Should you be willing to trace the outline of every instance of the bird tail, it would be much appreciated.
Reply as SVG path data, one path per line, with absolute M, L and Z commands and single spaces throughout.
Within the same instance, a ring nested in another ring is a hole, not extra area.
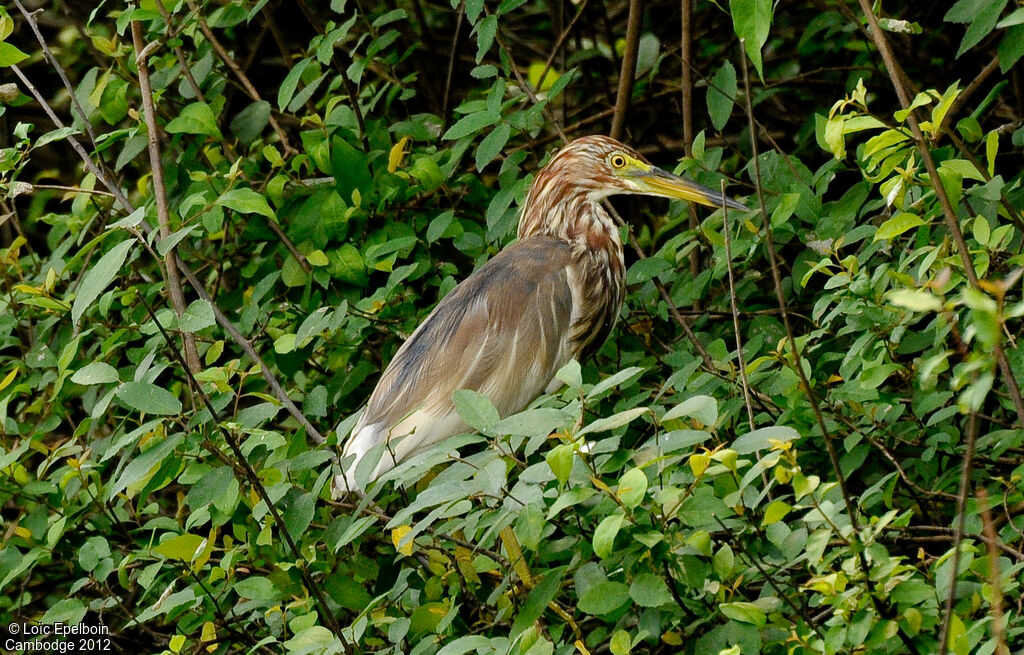
M 373 448 L 385 443 L 386 439 L 380 424 L 372 424 L 359 427 L 354 431 L 344 447 L 342 458 L 342 465 L 346 467 L 343 473 L 337 475 L 334 482 L 333 495 L 336 499 L 348 493 L 364 494 L 365 489 L 357 482 L 356 475 L 357 469 L 368 455 L 377 457 L 378 461 L 367 481 L 372 482 L 396 465 L 394 459 L 387 449 Z

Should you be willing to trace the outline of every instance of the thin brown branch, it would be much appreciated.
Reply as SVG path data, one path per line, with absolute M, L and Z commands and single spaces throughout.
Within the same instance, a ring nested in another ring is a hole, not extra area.
M 1007 641 L 999 562 L 999 558 L 996 545 L 998 538 L 991 515 L 988 495 L 983 487 L 978 489 L 978 501 L 981 508 L 983 524 L 983 532 L 987 541 L 989 569 L 989 583 L 991 591 L 990 609 L 992 617 L 991 628 L 993 636 L 996 641 L 996 655 L 1010 655 Z
M 449 53 L 448 63 L 444 89 L 442 99 L 442 107 L 441 120 L 446 124 L 448 115 L 448 108 L 450 100 L 450 95 L 459 40 L 461 31 L 465 18 L 465 4 L 460 2 L 457 12 L 455 30 L 453 35 Z
M 626 116 L 628 111 L 633 88 L 638 52 L 643 9 L 641 0 L 630 0 L 627 27 L 625 51 L 623 56 L 616 99 L 615 111 L 610 132 L 612 138 L 621 140 L 624 136 Z
M 694 125 L 693 116 L 694 112 L 693 95 L 694 85 L 693 74 L 692 49 L 693 25 L 692 20 L 693 0 L 681 0 L 681 81 L 681 99 L 683 130 L 684 152 L 686 157 L 693 157 Z M 689 253 L 690 269 L 691 275 L 695 278 L 700 274 L 701 250 L 702 244 L 697 240 L 696 247 Z M 694 202 L 688 202 L 688 223 L 690 231 L 696 231 L 699 225 L 696 206 Z
M 297 565 L 306 587 L 315 598 L 321 610 L 321 619 L 340 641 L 346 653 L 350 654 L 354 652 L 344 635 L 342 628 L 327 601 L 321 586 L 309 571 L 306 560 L 290 533 L 274 501 L 270 497 L 263 483 L 249 460 L 242 451 L 237 436 L 225 428 L 219 413 L 182 358 L 181 354 L 173 345 L 172 339 L 158 319 L 152 308 L 147 304 L 142 293 L 140 298 L 150 318 L 160 331 L 172 354 L 182 367 L 194 392 L 199 394 L 200 398 L 229 447 L 234 457 L 234 464 L 241 468 L 249 482 L 260 498 L 265 504 L 274 522 L 278 532 L 283 538 Z
M 219 41 L 203 16 L 199 13 L 194 0 L 185 0 L 190 10 L 196 13 L 196 19 L 201 31 L 210 44 L 216 54 L 235 76 L 248 96 L 256 103 L 263 100 L 245 73 L 230 54 Z M 268 120 L 278 137 L 286 154 L 293 154 L 297 152 L 291 145 L 286 134 L 272 114 Z
M 59 76 L 65 89 L 69 95 L 72 105 L 79 116 L 92 144 L 95 150 L 97 138 L 92 125 L 80 103 L 74 88 L 67 77 L 63 67 L 59 65 L 38 27 L 38 23 L 35 19 L 34 14 L 30 14 L 19 0 L 14 0 L 15 4 L 29 25 L 44 54 L 46 60 Z
M 754 181 L 761 214 L 764 218 L 767 253 L 776 297 L 793 359 L 794 369 L 810 402 L 812 410 L 828 451 L 832 466 L 841 490 L 846 508 L 855 534 L 859 531 L 855 505 L 850 495 L 832 436 L 826 425 L 821 409 L 803 368 L 803 361 L 790 320 L 787 302 L 784 295 L 781 276 L 771 223 L 767 211 L 761 179 L 757 134 L 750 97 L 749 73 L 745 53 L 741 57 L 746 109 L 751 136 L 752 158 L 754 170 Z
M 912 110 L 907 113 L 906 121 L 911 130 L 916 147 L 925 165 L 933 189 L 941 205 L 946 224 L 961 260 L 965 275 L 973 288 L 980 289 L 973 262 L 954 209 L 940 178 L 933 156 L 921 130 L 915 112 Z M 884 62 L 902 108 L 906 111 L 910 106 L 911 99 L 906 89 L 900 81 L 899 69 L 889 44 L 880 27 L 869 0 L 858 0 L 870 27 L 870 35 Z M 1020 425 L 1024 425 L 1024 400 L 1002 345 L 997 344 L 992 348 L 1001 373 L 1015 407 Z
M 559 35 L 552 47 L 551 51 L 547 58 L 539 79 L 538 85 L 543 85 L 549 71 L 553 63 L 554 59 L 561 50 L 562 45 L 582 15 L 586 7 L 589 0 L 582 0 L 579 5 L 575 14 L 566 27 Z
M 687 338 L 701 357 L 703 365 L 707 371 L 717 373 L 714 363 L 707 351 L 701 343 L 685 318 L 681 315 L 666 288 L 659 280 L 655 279 L 653 281 L 674 320 L 683 330 Z M 633 234 L 631 230 L 627 229 L 628 239 L 639 259 L 645 259 L 646 255 Z M 627 225 L 611 204 L 605 200 L 604 205 L 619 225 Z
M 226 330 L 233 341 L 242 348 L 252 361 L 258 364 L 261 372 L 276 397 L 289 412 L 318 444 L 327 441 L 318 430 L 311 424 L 285 392 L 270 369 L 248 341 L 213 301 L 208 292 L 188 266 L 178 257 L 177 264 L 179 269 L 194 288 L 199 297 L 210 302 L 217 322 Z M 122 191 L 107 175 L 96 166 L 84 148 L 72 135 L 66 139 L 81 159 L 85 168 L 97 178 L 115 197 L 122 208 L 128 213 L 135 212 L 135 208 Z M 63 128 L 64 124 L 38 90 L 16 65 L 11 65 L 11 69 L 37 101 L 57 128 Z M 139 224 L 147 235 L 154 229 L 144 220 Z
M 966 504 L 972 470 L 978 421 L 976 413 L 972 412 L 968 417 L 967 440 L 963 456 L 959 489 L 957 497 L 957 519 L 953 535 L 951 566 L 951 576 L 948 594 L 945 600 L 940 642 L 939 655 L 945 655 L 948 651 L 948 643 L 959 574 L 960 548 L 965 531 L 966 515 Z
M 944 116 L 939 128 L 934 139 L 936 143 L 942 138 L 943 134 L 948 132 L 949 126 L 953 119 L 958 115 L 965 105 L 967 101 L 999 67 L 999 56 L 997 55 L 991 59 L 987 65 L 980 71 L 968 85 L 961 90 Z
M 181 68 L 182 73 L 185 77 L 196 99 L 205 103 L 204 95 L 193 75 L 186 56 L 181 45 L 174 45 L 173 50 Z M 172 28 L 172 17 L 162 2 L 155 3 L 169 30 Z M 168 34 L 169 41 L 173 34 Z
M 723 200 L 721 207 L 723 212 L 723 227 L 726 255 L 726 260 L 729 288 L 730 306 L 732 314 L 738 362 L 742 388 L 749 426 L 751 430 L 755 430 L 755 421 L 746 370 L 741 333 L 735 286 L 730 236 L 728 208 L 724 200 L 726 196 L 725 183 L 724 179 L 721 183 L 721 196 Z
M 358 90 L 353 85 L 347 74 L 348 65 L 351 61 L 344 65 L 337 64 L 336 58 L 339 52 L 348 53 L 346 51 L 335 47 L 332 58 L 349 100 L 350 106 L 355 116 L 364 149 L 367 153 L 371 150 L 362 108 L 359 102 Z M 326 30 L 317 13 L 311 9 L 304 0 L 298 0 L 297 4 L 306 19 L 316 32 L 322 36 L 326 35 Z
M 148 151 L 160 237 L 164 239 L 170 236 L 170 218 L 159 143 L 159 133 L 147 61 L 143 52 L 145 48 L 141 22 L 132 20 L 131 25 L 133 45 L 137 55 L 136 64 L 147 132 Z M 167 292 L 176 314 L 180 317 L 185 313 L 186 305 L 172 248 L 164 257 Z M 185 362 L 192 373 L 198 372 L 201 367 L 194 334 L 185 331 L 182 336 L 185 350 Z

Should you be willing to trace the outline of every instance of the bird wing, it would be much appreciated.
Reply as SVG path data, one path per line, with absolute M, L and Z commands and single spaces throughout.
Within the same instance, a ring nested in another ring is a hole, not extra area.
M 472 389 L 488 396 L 501 416 L 520 411 L 542 391 L 555 374 L 573 355 L 569 335 L 574 316 L 573 292 L 570 286 L 572 251 L 570 245 L 549 237 L 533 237 L 504 249 L 454 289 L 438 305 L 399 350 L 383 374 L 353 435 L 353 441 L 362 440 L 362 445 L 350 444 L 347 450 L 361 456 L 365 450 L 384 439 L 405 437 L 393 454 L 397 461 L 466 428 L 455 411 L 451 395 L 458 389 Z M 392 466 L 379 468 L 374 477 Z

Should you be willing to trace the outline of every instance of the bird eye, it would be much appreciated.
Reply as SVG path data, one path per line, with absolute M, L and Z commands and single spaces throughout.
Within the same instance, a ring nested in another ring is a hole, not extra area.
M 610 157 L 609 161 L 612 167 L 618 169 L 625 167 L 626 163 L 625 157 L 621 154 L 616 153 Z

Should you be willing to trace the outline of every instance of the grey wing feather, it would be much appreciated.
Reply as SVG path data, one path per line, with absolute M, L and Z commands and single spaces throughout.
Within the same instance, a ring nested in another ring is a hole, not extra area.
M 567 339 L 573 311 L 572 292 L 569 285 L 567 267 L 572 257 L 569 245 L 550 238 L 533 238 L 505 249 L 447 295 L 396 354 L 378 383 L 360 423 L 394 425 L 417 408 L 435 415 L 453 411 L 451 396 L 456 389 L 473 389 L 488 395 L 501 415 L 519 411 L 537 395 L 569 357 Z

